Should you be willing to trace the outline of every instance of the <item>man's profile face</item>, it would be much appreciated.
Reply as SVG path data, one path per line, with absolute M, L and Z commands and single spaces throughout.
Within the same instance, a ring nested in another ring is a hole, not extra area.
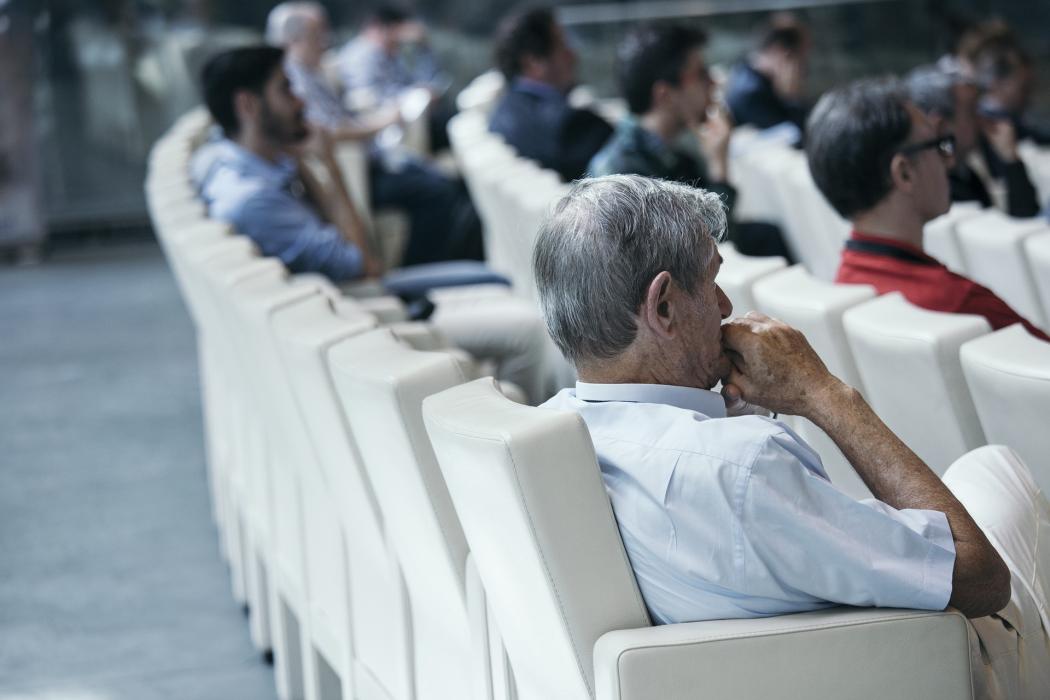
M 681 72 L 677 92 L 681 118 L 686 124 L 698 122 L 702 122 L 706 117 L 706 113 L 710 104 L 710 97 L 712 82 L 704 60 L 702 50 L 698 47 L 694 47 L 689 53 Z
M 568 40 L 562 27 L 556 22 L 551 26 L 552 48 L 550 53 L 546 58 L 549 78 L 548 82 L 559 89 L 566 91 L 575 86 L 577 57 Z
M 731 362 L 722 345 L 721 324 L 732 312 L 732 304 L 715 280 L 723 259 L 716 251 L 714 257 L 691 297 L 692 313 L 687 314 L 683 320 L 680 335 L 686 356 L 691 366 L 687 369 L 699 388 L 709 388 L 728 375 L 731 368 Z
M 259 113 L 260 128 L 264 135 L 273 142 L 283 146 L 294 145 L 304 140 L 309 133 L 305 120 L 303 103 L 293 92 L 289 81 L 283 67 L 278 67 L 264 86 Z
M 949 166 L 953 164 L 944 158 L 936 148 L 926 148 L 909 156 L 915 175 L 914 180 L 913 199 L 918 212 L 926 222 L 948 211 L 950 204 L 950 192 L 947 174 Z M 942 135 L 935 128 L 928 117 L 912 105 L 906 106 L 912 121 L 911 133 L 908 139 L 907 144 L 923 143 Z

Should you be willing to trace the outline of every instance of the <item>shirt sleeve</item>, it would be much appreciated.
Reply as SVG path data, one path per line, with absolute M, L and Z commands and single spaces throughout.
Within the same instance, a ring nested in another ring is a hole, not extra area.
M 983 316 L 988 320 L 993 329 L 997 330 L 1016 323 L 1021 323 L 1031 335 L 1045 341 L 1050 341 L 1050 336 L 1021 316 L 989 289 L 977 283 L 973 283 L 956 311 L 960 313 L 969 313 Z
M 264 190 L 257 193 L 244 203 L 234 215 L 231 222 L 239 232 L 252 238 L 264 255 L 279 257 L 292 272 L 316 272 L 324 274 L 337 283 L 360 277 L 363 271 L 362 252 L 353 244 L 345 240 L 336 227 L 324 221 L 306 205 L 285 192 Z
M 740 546 L 744 554 L 742 575 L 747 585 L 766 585 L 775 590 L 793 590 L 830 602 L 850 605 L 939 610 L 946 608 L 951 594 L 955 549 L 946 515 L 932 510 L 898 510 L 875 500 L 857 501 L 837 489 L 827 480 L 814 452 L 788 431 L 771 434 L 756 455 L 745 489 L 740 510 Z

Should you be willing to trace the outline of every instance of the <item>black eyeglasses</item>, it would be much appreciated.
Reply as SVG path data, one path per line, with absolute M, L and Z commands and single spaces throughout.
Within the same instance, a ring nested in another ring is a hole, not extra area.
M 901 147 L 897 152 L 903 155 L 908 155 L 920 152 L 930 148 L 935 148 L 943 158 L 952 158 L 955 154 L 955 136 L 950 134 L 948 135 L 939 137 L 925 141 L 911 144 Z

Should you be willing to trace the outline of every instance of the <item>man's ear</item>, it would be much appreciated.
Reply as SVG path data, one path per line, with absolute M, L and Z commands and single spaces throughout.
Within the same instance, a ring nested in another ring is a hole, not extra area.
M 238 123 L 243 124 L 253 121 L 259 112 L 261 97 L 247 90 L 240 90 L 234 93 L 233 104 Z
M 672 87 L 669 83 L 663 80 L 656 80 L 651 87 L 651 107 L 661 107 L 669 97 Z
M 661 338 L 668 339 L 672 337 L 676 329 L 675 314 L 675 289 L 669 272 L 661 271 L 648 285 L 641 309 L 641 320 L 649 329 L 652 333 Z
M 901 154 L 895 154 L 891 160 L 890 167 L 890 176 L 893 189 L 910 192 L 914 185 L 915 175 L 914 166 L 910 159 L 905 155 Z

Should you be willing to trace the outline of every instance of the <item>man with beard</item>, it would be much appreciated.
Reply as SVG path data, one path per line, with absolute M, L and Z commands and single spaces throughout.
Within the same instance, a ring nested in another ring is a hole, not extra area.
M 264 255 L 279 257 L 292 272 L 320 272 L 336 283 L 379 275 L 381 267 L 369 251 L 362 224 L 353 207 L 328 142 L 321 133 L 310 133 L 304 122 L 303 102 L 295 95 L 283 67 L 284 51 L 278 48 L 261 46 L 230 50 L 213 57 L 202 71 L 204 100 L 226 138 L 209 145 L 197 182 L 211 217 L 231 223 L 239 233 L 251 237 Z M 430 323 L 454 344 L 477 357 L 495 361 L 499 378 L 518 384 L 529 398 L 540 399 L 543 395 L 545 342 L 538 314 L 530 301 L 484 289 L 474 291 L 468 285 L 440 297 Z M 324 191 L 301 162 L 307 150 L 320 159 L 332 185 Z M 435 263 L 422 271 L 440 281 L 443 269 L 455 263 Z

